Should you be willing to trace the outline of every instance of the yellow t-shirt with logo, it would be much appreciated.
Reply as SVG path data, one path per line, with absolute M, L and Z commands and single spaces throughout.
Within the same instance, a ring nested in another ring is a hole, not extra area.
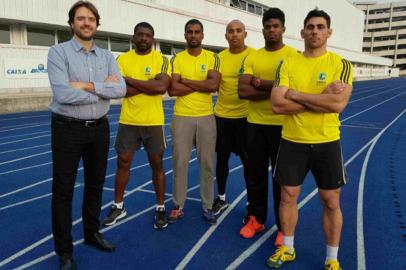
M 182 78 L 200 81 L 207 79 L 207 75 L 209 70 L 219 71 L 220 63 L 218 56 L 212 52 L 202 49 L 201 53 L 197 56 L 190 55 L 187 50 L 181 52 L 174 56 L 171 61 L 172 62 L 173 74 L 179 74 Z M 181 116 L 193 116 L 195 117 L 212 115 L 213 113 L 212 93 L 193 92 L 184 96 L 178 97 L 176 99 L 174 109 L 174 115 Z
M 221 64 L 220 71 L 222 76 L 217 101 L 214 110 L 216 116 L 233 119 L 246 117 L 248 112 L 248 101 L 239 98 L 238 93 L 238 80 L 243 71 L 242 64 L 243 61 L 247 55 L 255 51 L 256 50 L 248 46 L 245 50 L 237 54 L 232 54 L 228 48 L 219 53 L 219 57 Z
M 275 85 L 280 86 L 284 86 L 302 92 L 312 94 L 321 94 L 326 86 L 334 81 L 340 80 L 347 84 L 352 85 L 353 73 L 353 69 L 351 63 L 336 54 L 331 52 L 328 52 L 321 56 L 316 58 L 306 58 L 303 54 L 299 54 L 287 59 L 281 66 Z M 338 113 L 327 113 L 304 112 L 285 116 L 283 124 L 282 137 L 287 140 L 292 142 L 313 144 L 314 143 L 322 143 L 335 141 L 340 138 L 340 129 L 339 131 L 340 122 Z
M 119 123 L 128 125 L 147 126 L 164 125 L 164 115 L 162 101 L 162 95 L 148 95 L 142 93 L 131 97 L 126 97 L 123 99 Z M 159 52 L 152 50 L 148 55 L 139 55 L 133 49 L 119 56 L 117 60 L 119 69 L 122 76 L 144 81 L 150 80 L 155 78 L 157 74 L 166 74 L 170 75 L 170 65 L 168 59 Z
M 276 51 L 267 51 L 264 47 L 247 56 L 243 64 L 244 74 L 249 74 L 264 80 L 274 80 L 276 75 L 277 68 L 282 61 L 290 56 L 298 53 L 297 50 L 289 46 L 285 45 L 284 47 Z M 248 104 L 248 114 L 247 121 L 250 123 L 268 125 L 282 125 L 283 115 L 275 115 L 272 110 L 270 99 L 265 99 L 260 101 L 250 100 Z

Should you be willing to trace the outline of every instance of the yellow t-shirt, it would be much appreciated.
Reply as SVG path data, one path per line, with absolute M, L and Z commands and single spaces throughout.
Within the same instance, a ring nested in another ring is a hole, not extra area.
M 327 85 L 338 79 L 352 86 L 353 70 L 351 63 L 334 53 L 328 52 L 321 56 L 316 58 L 307 58 L 302 54 L 298 54 L 284 61 L 280 68 L 279 75 L 274 85 L 283 86 L 302 92 L 312 94 L 321 94 Z M 283 124 L 282 137 L 287 140 L 299 143 L 307 143 L 309 144 L 330 142 L 340 139 L 340 132 L 339 130 L 340 122 L 338 113 L 326 113 L 304 112 L 291 115 L 286 115 Z
M 162 95 L 147 95 L 142 93 L 131 97 L 126 97 L 123 99 L 121 112 L 119 121 L 121 124 L 145 126 L 164 125 L 164 115 L 162 101 Z M 170 67 L 168 59 L 159 52 L 152 50 L 148 55 L 138 55 L 133 49 L 119 56 L 117 60 L 119 69 L 122 76 L 145 81 L 155 78 L 157 74 L 161 74 L 161 73 L 170 75 Z
M 274 80 L 276 75 L 277 68 L 280 62 L 290 56 L 298 53 L 296 49 L 295 49 L 286 45 L 284 47 L 276 51 L 267 51 L 264 47 L 248 55 L 243 64 L 244 74 L 249 74 L 264 80 Z M 248 104 L 248 114 L 247 121 L 250 123 L 268 125 L 282 125 L 283 115 L 275 115 L 272 110 L 270 99 L 256 101 L 250 100 Z
M 220 63 L 218 56 L 212 52 L 203 49 L 199 56 L 194 56 L 190 55 L 187 50 L 181 52 L 174 56 L 171 61 L 172 62 L 173 74 L 179 74 L 183 78 L 193 80 L 207 80 L 207 75 L 209 70 L 219 71 Z M 176 98 L 174 109 L 174 115 L 181 116 L 193 116 L 195 117 L 213 115 L 212 93 L 208 93 L 194 92 L 187 95 Z
M 255 51 L 256 50 L 248 46 L 245 50 L 240 53 L 236 54 L 231 53 L 228 48 L 219 53 L 219 56 L 221 64 L 220 71 L 222 75 L 217 101 L 214 109 L 215 115 L 226 118 L 230 118 L 233 119 L 246 117 L 248 112 L 248 100 L 239 99 L 238 92 L 238 80 L 243 71 L 242 66 L 243 61 L 247 55 Z

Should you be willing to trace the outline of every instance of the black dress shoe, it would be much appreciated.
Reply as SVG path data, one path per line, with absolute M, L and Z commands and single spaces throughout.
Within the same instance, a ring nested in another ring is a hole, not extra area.
M 77 269 L 75 264 L 72 258 L 71 257 L 61 256 L 60 257 L 60 270 L 75 270 Z
M 115 250 L 115 246 L 103 238 L 103 236 L 98 232 L 97 232 L 93 234 L 93 235 L 85 237 L 85 244 L 93 246 L 100 250 L 108 252 L 112 252 Z

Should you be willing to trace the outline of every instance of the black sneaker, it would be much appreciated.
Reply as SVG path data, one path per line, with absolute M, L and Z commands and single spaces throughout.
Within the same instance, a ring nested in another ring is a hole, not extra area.
M 113 204 L 107 217 L 104 219 L 103 224 L 105 226 L 109 226 L 113 225 L 118 221 L 124 218 L 127 214 L 124 207 L 121 209 L 118 208 Z
M 203 216 L 206 221 L 211 225 L 215 225 L 217 221 L 217 220 L 212 210 L 211 209 L 207 209 L 203 211 Z
M 229 204 L 225 201 L 221 200 L 220 197 L 218 197 L 214 200 L 212 208 L 213 214 L 217 216 L 217 215 L 221 214 L 224 210 L 228 208 Z
M 163 208 L 159 208 L 155 211 L 154 224 L 154 228 L 157 229 L 163 229 L 167 227 L 168 225 L 168 221 L 166 216 L 165 209 Z

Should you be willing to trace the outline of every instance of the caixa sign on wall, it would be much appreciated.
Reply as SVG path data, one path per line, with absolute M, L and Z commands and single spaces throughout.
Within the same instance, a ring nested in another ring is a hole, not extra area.
M 11 78 L 22 79 L 29 78 L 36 79 L 34 78 L 43 79 L 47 79 L 48 77 L 46 63 L 46 61 L 41 59 L 35 60 L 37 59 L 26 59 L 23 58 L 19 59 L 4 59 L 4 70 L 6 78 Z

